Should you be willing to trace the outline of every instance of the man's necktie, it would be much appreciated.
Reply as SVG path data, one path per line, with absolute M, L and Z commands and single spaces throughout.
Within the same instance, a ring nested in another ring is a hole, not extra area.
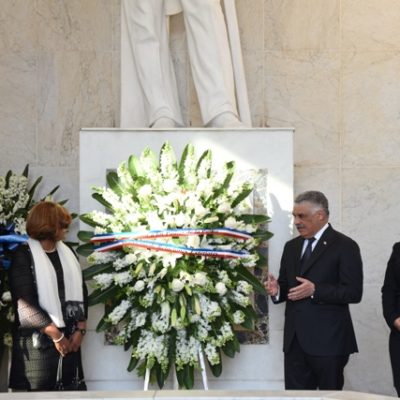
M 313 236 L 312 238 L 308 239 L 307 247 L 306 248 L 300 261 L 300 266 L 301 264 L 300 270 L 300 274 L 304 273 L 303 272 L 304 265 L 305 265 L 307 260 L 311 257 L 312 251 L 312 245 L 315 239 Z

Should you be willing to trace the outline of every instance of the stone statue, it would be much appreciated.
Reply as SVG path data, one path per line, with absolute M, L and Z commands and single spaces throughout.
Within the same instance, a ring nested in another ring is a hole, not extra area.
M 178 98 L 176 78 L 169 50 L 167 20 L 166 16 L 183 11 L 191 68 L 204 126 L 211 127 L 238 127 L 243 126 L 238 117 L 235 98 L 235 89 L 229 45 L 224 18 L 219 0 L 122 0 L 122 10 L 123 22 L 122 31 L 129 39 L 121 51 L 131 56 L 131 60 L 122 59 L 122 76 L 121 123 L 122 127 L 141 126 L 159 128 L 168 128 L 184 126 Z M 123 68 L 132 69 L 132 80 L 129 71 Z M 129 97 L 130 101 L 124 101 Z

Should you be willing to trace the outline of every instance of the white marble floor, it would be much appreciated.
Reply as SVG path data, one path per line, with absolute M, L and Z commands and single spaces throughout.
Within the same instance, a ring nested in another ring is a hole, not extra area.
M 69 399 L 78 400 L 126 400 L 130 399 L 141 400 L 155 399 L 164 400 L 182 399 L 189 400 L 280 400 L 375 400 L 395 399 L 392 397 L 365 393 L 346 391 L 252 391 L 248 390 L 242 391 L 193 390 L 189 391 L 177 390 L 158 390 L 156 391 L 99 391 L 77 392 L 69 392 L 5 393 L 0 393 L 0 400 L 8 399 L 13 400 L 65 400 Z

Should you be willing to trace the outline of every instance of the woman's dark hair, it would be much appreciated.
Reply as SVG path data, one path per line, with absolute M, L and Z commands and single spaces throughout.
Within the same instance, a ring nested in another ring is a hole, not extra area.
M 30 211 L 27 218 L 26 225 L 27 234 L 32 238 L 38 240 L 44 240 L 48 239 L 56 241 L 61 239 L 63 236 L 63 230 L 68 228 L 72 220 L 70 213 L 62 206 L 56 203 L 48 201 L 44 201 L 35 205 Z

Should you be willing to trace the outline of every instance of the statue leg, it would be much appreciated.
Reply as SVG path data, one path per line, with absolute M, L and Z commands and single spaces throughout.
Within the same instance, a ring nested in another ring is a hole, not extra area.
M 230 51 L 224 18 L 219 0 L 181 0 L 184 16 L 192 73 L 203 119 L 204 125 L 221 127 L 228 126 L 239 126 L 240 122 L 237 117 L 237 113 L 234 89 L 234 81 Z
M 145 101 L 145 107 L 149 126 L 153 126 L 157 120 L 170 121 L 169 126 L 176 125 L 183 125 L 178 98 L 176 80 L 170 55 L 163 0 L 123 0 L 123 8 L 127 21 L 128 32 L 138 77 Z

